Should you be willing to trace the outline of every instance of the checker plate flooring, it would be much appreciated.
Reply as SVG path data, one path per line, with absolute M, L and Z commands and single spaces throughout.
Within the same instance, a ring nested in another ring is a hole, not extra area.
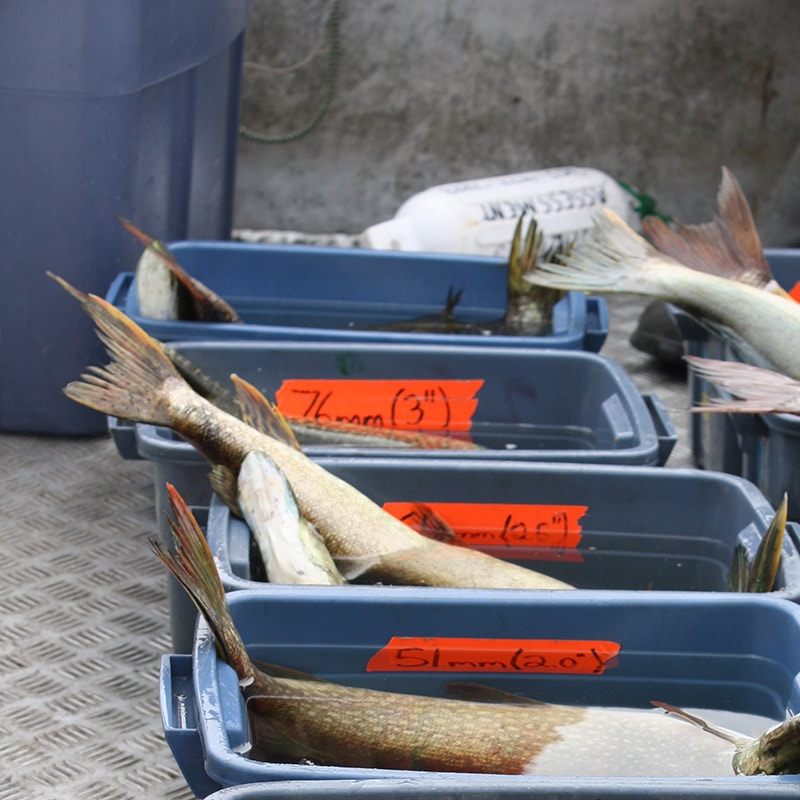
M 184 800 L 192 797 L 163 738 L 158 703 L 159 659 L 170 650 L 166 572 L 149 549 L 148 538 L 156 535 L 152 465 L 144 461 L 123 461 L 109 438 L 64 438 L 0 434 L 0 553 L 3 585 L 0 605 L 0 800 L 87 798 L 97 800 Z M 669 412 L 678 431 L 678 441 L 667 467 L 691 467 L 691 448 L 687 436 L 687 393 L 685 379 L 632 348 L 627 341 L 646 302 L 637 299 L 609 297 L 611 333 L 602 353 L 622 363 L 641 392 L 656 392 Z

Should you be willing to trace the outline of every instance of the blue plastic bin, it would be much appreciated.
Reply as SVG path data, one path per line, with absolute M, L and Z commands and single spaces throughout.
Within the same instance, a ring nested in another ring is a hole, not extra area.
M 769 415 L 693 413 L 690 417 L 690 426 L 693 458 L 697 466 L 743 476 L 757 485 L 772 504 L 777 505 L 788 494 L 790 519 L 800 520 L 800 417 L 786 414 Z M 729 345 L 705 329 L 683 312 L 675 310 L 687 354 L 725 360 L 737 360 L 737 355 Z M 769 249 L 765 252 L 774 276 L 783 288 L 791 290 L 800 279 L 800 249 Z M 718 398 L 730 399 L 730 395 L 718 386 L 689 371 L 689 395 L 693 406 Z
M 114 213 L 130 218 L 161 238 L 226 238 L 230 235 L 244 29 L 250 12 L 250 0 L 4 0 L 0 5 L 0 194 L 0 246 L 4 267 L 0 275 L 0 317 L 3 346 L 0 350 L 0 430 L 52 434 L 101 434 L 106 428 L 104 417 L 65 398 L 62 387 L 103 354 L 90 321 L 74 301 L 44 275 L 46 269 L 61 275 L 80 289 L 102 295 L 116 274 L 136 259 L 141 248 L 114 218 Z
M 511 461 L 606 463 L 617 465 L 663 465 L 677 438 L 667 412 L 655 396 L 642 396 L 620 365 L 600 355 L 579 351 L 529 350 L 502 348 L 431 347 L 424 345 L 401 345 L 268 342 L 179 342 L 172 346 L 203 370 L 226 385 L 232 372 L 252 382 L 272 397 L 285 378 L 333 378 L 345 376 L 364 378 L 483 378 L 486 382 L 477 395 L 479 403 L 473 418 L 476 441 L 488 435 L 498 449 L 463 451 L 402 450 L 403 459 L 435 458 L 444 461 L 468 457 L 489 466 Z M 165 428 L 110 420 L 110 431 L 123 458 L 146 458 L 154 463 L 155 506 L 160 534 L 166 543 L 171 535 L 163 513 L 169 507 L 164 483 L 171 482 L 189 504 L 208 505 L 208 462 L 195 448 Z M 303 449 L 311 458 L 397 456 L 399 450 L 310 446 Z M 170 577 L 169 589 L 174 620 L 192 612 L 192 605 Z M 173 627 L 173 641 L 179 651 L 189 646 L 185 630 Z M 520 443 L 514 450 L 501 447 L 506 440 Z
M 483 547 L 486 552 L 530 567 L 582 588 L 624 590 L 725 591 L 735 546 L 742 544 L 752 559 L 774 513 L 764 497 L 752 484 L 739 477 L 716 473 L 622 466 L 516 463 L 493 464 L 489 470 L 481 462 L 389 459 L 319 458 L 316 462 L 362 491 L 375 502 L 472 502 L 505 504 L 518 503 L 589 506 L 581 521 L 582 537 L 576 548 L 565 551 Z M 247 525 L 206 489 L 206 504 L 196 508 L 227 591 L 263 588 L 265 579 L 262 562 Z M 170 583 L 170 622 L 174 652 L 190 652 L 197 613 L 195 608 L 179 585 Z M 789 522 L 775 594 L 795 601 L 800 600 L 800 525 Z M 165 522 L 161 538 L 168 545 L 170 534 Z
M 374 779 L 370 780 L 261 782 L 221 789 L 208 796 L 208 800 L 285 800 L 288 796 L 295 800 L 430 800 L 532 800 L 531 788 L 526 781 L 523 786 L 515 776 L 472 776 L 468 779 L 456 778 Z M 699 796 L 707 800 L 765 800 L 764 788 L 760 781 L 754 784 L 747 780 L 718 782 L 704 786 L 701 795 L 693 784 L 674 785 L 667 787 L 653 785 L 648 781 L 629 781 L 623 786 L 605 779 L 585 779 L 570 787 L 543 778 L 536 783 L 536 800 L 618 800 L 621 796 L 628 800 L 693 800 Z M 775 779 L 769 788 L 768 798 L 797 798 L 797 783 L 793 778 Z
M 141 316 L 132 272 L 120 273 L 108 289 L 106 299 L 123 311 L 154 337 L 164 341 L 219 340 L 369 342 L 472 346 L 537 347 L 599 351 L 608 333 L 608 311 L 604 300 L 572 291 L 554 308 L 552 332 L 537 336 L 494 336 L 376 331 L 363 328 L 437 313 L 443 309 L 449 290 L 464 290 L 456 311 L 459 318 L 480 323 L 499 319 L 505 310 L 507 298 L 507 272 L 505 260 L 478 256 L 391 252 L 353 248 L 185 241 L 169 245 L 183 267 L 235 307 L 245 324 L 160 321 Z
M 749 482 L 735 476 L 691 470 L 587 465 L 516 463 L 496 464 L 489 470 L 477 462 L 406 461 L 399 459 L 321 459 L 317 462 L 379 503 L 428 503 L 543 504 L 559 507 L 588 506 L 580 522 L 582 539 L 570 549 L 520 549 L 513 546 L 482 546 L 483 550 L 495 556 L 509 559 L 584 589 L 699 591 L 725 591 L 735 546 L 742 543 L 752 559 L 774 513 L 762 494 Z M 246 523 L 233 515 L 217 496 L 211 495 L 206 536 L 228 591 L 264 587 L 263 567 Z M 790 522 L 775 595 L 800 601 L 800 555 L 796 539 L 798 525 Z M 194 629 L 194 613 L 186 626 Z
M 446 682 L 475 681 L 551 703 L 648 708 L 653 698 L 680 706 L 755 714 L 779 720 L 797 711 L 800 703 L 800 607 L 786 601 L 756 596 L 646 593 L 497 591 L 372 587 L 304 587 L 307 591 L 289 594 L 277 588 L 229 593 L 227 602 L 252 657 L 351 685 L 440 696 Z M 446 789 L 451 779 L 486 786 L 487 776 L 265 762 L 248 759 L 242 752 L 250 737 L 235 672 L 220 662 L 205 623 L 199 624 L 192 655 L 163 657 L 160 696 L 165 736 L 189 785 L 199 796 L 213 789 L 262 781 L 397 779 L 430 780 Z M 597 675 L 490 672 L 403 672 L 366 671 L 366 664 L 394 636 L 609 640 L 621 645 L 616 665 Z M 692 790 L 698 798 L 724 789 L 734 798 L 739 787 L 757 786 L 768 796 L 785 781 L 800 790 L 800 777 L 731 777 L 715 778 L 593 778 L 591 784 L 614 788 L 623 797 L 654 793 L 663 798 Z M 514 785 L 538 798 L 538 786 L 548 787 L 554 797 L 569 796 L 584 784 L 580 776 L 542 779 L 517 775 Z

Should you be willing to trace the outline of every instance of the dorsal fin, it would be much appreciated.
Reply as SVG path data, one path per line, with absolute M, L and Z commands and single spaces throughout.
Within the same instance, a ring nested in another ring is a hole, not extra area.
M 257 389 L 245 380 L 234 374 L 231 377 L 242 412 L 242 419 L 252 427 L 299 450 L 300 446 L 292 430 L 282 413 Z
M 754 558 L 747 587 L 747 592 L 769 592 L 773 590 L 779 569 L 788 511 L 788 496 L 785 492 L 783 498 L 777 509 L 773 519 L 764 535 Z
M 521 696 L 496 688 L 477 683 L 463 682 L 453 682 L 445 685 L 445 694 L 448 698 L 476 702 L 502 704 L 548 706 L 545 702 Z
M 452 528 L 444 517 L 427 504 L 419 502 L 414 504 L 412 517 L 405 521 L 416 531 L 427 538 L 455 545 L 464 545 L 458 535 Z
M 271 676 L 284 679 L 303 680 L 324 683 L 330 682 L 313 674 L 302 671 L 262 661 L 257 659 L 253 659 L 253 663 L 262 671 Z

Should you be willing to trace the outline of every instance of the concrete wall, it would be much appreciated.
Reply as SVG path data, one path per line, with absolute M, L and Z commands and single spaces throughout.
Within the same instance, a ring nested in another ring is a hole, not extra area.
M 660 207 L 687 222 L 706 221 L 714 209 L 721 164 L 731 168 L 744 187 L 758 220 L 763 219 L 800 139 L 800 4 L 795 0 L 571 0 L 564 2 L 537 0 L 341 0 L 339 75 L 331 108 L 314 132 L 286 144 L 265 145 L 239 140 L 235 226 L 354 233 L 393 214 L 402 201 L 416 192 L 438 183 L 568 164 L 595 166 L 656 196 Z M 254 0 L 245 59 L 270 66 L 270 70 L 245 66 L 241 122 L 266 134 L 283 134 L 304 126 L 321 106 L 328 66 L 326 27 L 331 0 Z M 301 61 L 310 54 L 308 62 L 288 71 L 275 70 Z

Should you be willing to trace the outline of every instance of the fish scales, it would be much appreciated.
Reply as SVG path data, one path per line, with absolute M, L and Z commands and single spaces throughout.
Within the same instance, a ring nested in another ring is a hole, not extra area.
M 585 716 L 586 710 L 566 706 L 495 704 L 419 696 L 348 687 L 325 682 L 277 680 L 262 688 L 260 678 L 247 692 L 249 713 L 269 719 L 274 728 L 300 746 L 303 756 L 317 764 L 395 769 L 512 774 L 521 774 L 543 749 L 561 739 L 560 728 L 575 723 Z
M 319 765 L 453 772 L 541 775 L 703 777 L 732 775 L 733 745 L 688 724 L 652 711 L 540 704 L 502 704 L 460 701 L 351 688 L 323 682 L 285 681 L 280 688 L 286 697 L 260 697 L 249 693 L 248 707 L 251 714 L 271 720 L 271 725 L 296 743 L 304 744 L 304 756 Z

